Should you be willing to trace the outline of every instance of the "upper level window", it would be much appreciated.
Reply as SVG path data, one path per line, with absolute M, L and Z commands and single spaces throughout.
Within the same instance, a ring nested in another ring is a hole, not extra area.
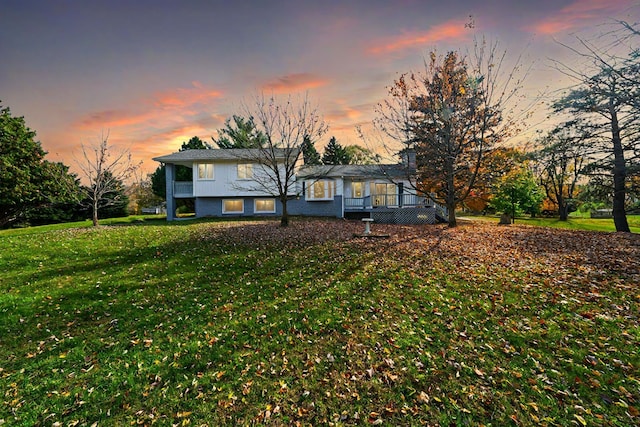
M 332 200 L 334 196 L 335 192 L 335 182 L 331 180 L 318 180 L 318 181 L 307 182 L 306 195 L 306 200 Z
M 214 165 L 210 163 L 201 163 L 203 164 L 198 164 L 198 179 L 201 180 L 210 180 L 214 179 Z
M 237 167 L 237 178 L 240 179 L 251 179 L 253 176 L 253 165 L 251 164 L 238 164 Z

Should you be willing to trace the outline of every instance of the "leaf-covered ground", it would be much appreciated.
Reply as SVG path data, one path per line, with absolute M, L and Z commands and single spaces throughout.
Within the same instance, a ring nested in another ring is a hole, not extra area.
M 362 223 L 349 221 L 297 220 L 284 230 L 274 222 L 203 222 L 99 228 L 0 236 L 0 424 L 13 425 L 472 425 L 640 425 L 640 236 L 636 235 L 469 223 L 452 230 L 442 226 L 373 226 L 374 233 L 389 234 L 389 238 L 361 239 Z

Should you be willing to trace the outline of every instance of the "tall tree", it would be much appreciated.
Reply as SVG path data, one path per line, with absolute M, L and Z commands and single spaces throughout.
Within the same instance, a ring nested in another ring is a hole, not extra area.
M 416 153 L 416 169 L 418 189 L 435 195 L 436 201 L 444 203 L 448 209 L 448 222 L 450 227 L 456 226 L 455 209 L 468 198 L 478 183 L 487 152 L 514 130 L 514 123 L 502 114 L 506 104 L 514 99 L 521 83 L 516 76 L 519 72 L 519 64 L 506 74 L 503 69 L 506 52 L 499 52 L 496 44 L 489 45 L 484 42 L 477 42 L 473 55 L 469 56 L 453 51 L 441 57 L 432 51 L 423 73 L 403 74 L 389 89 L 389 98 L 378 107 L 378 118 L 375 123 L 379 129 Z
M 77 191 L 78 187 L 75 177 L 68 172 L 68 168 L 60 163 L 53 163 L 45 160 L 46 153 L 39 142 L 35 140 L 36 133 L 26 126 L 24 118 L 12 116 L 10 109 L 0 104 L 0 228 L 6 227 L 23 219 L 28 212 L 58 203 L 72 202 L 77 199 Z
M 322 165 L 321 157 L 311 140 L 307 135 L 305 135 L 301 147 L 304 163 L 306 165 Z
M 265 192 L 274 196 L 281 202 L 282 210 L 280 225 L 284 227 L 289 226 L 289 215 L 287 209 L 287 201 L 296 195 L 296 188 L 295 175 L 302 156 L 302 145 L 306 136 L 312 143 L 326 132 L 327 127 L 317 108 L 311 105 L 307 95 L 295 98 L 290 95 L 283 98 L 277 98 L 274 94 L 266 98 L 263 94 L 255 96 L 253 103 L 243 105 L 243 110 L 246 115 L 255 119 L 255 127 L 265 136 L 265 143 L 261 148 L 250 150 L 242 150 L 244 160 L 259 166 L 260 171 L 255 171 L 252 179 L 253 185 L 246 189 Z
M 598 182 L 612 182 L 613 217 L 616 230 L 622 232 L 630 232 L 626 212 L 626 205 L 631 175 L 639 169 L 640 140 L 637 136 L 639 131 L 640 81 L 640 55 L 634 44 L 629 45 L 628 52 L 624 56 L 598 48 L 594 43 L 578 38 L 579 48 L 567 47 L 582 58 L 588 58 L 591 65 L 586 70 L 558 63 L 558 69 L 575 80 L 577 84 L 553 105 L 556 112 L 566 112 L 583 119 L 590 124 L 590 145 L 600 153 L 589 166 L 591 175 L 600 175 Z M 622 41 L 639 34 L 634 27 L 623 23 L 623 33 L 613 32 L 617 46 L 627 46 Z M 610 180 L 602 178 L 605 173 L 610 176 Z
M 109 145 L 108 136 L 102 137 L 99 143 L 89 147 L 81 144 L 82 158 L 77 163 L 83 177 L 89 184 L 83 187 L 84 198 L 92 213 L 92 221 L 94 226 L 99 226 L 99 210 L 121 204 L 124 191 L 120 191 L 123 182 L 134 176 L 140 164 L 134 163 L 129 150 L 118 150 Z
M 324 149 L 322 157 L 322 163 L 326 165 L 341 165 L 350 164 L 351 159 L 346 149 L 340 144 L 339 144 L 334 136 L 332 136 L 327 144 Z
M 241 148 L 262 148 L 266 143 L 266 138 L 262 131 L 257 129 L 255 122 L 253 117 L 246 118 L 233 114 L 232 118 L 225 120 L 225 128 L 218 130 L 218 139 L 212 138 L 213 142 L 221 149 Z
M 540 147 L 533 155 L 539 180 L 544 189 L 548 199 L 558 208 L 558 213 L 561 221 L 566 221 L 575 198 L 578 184 L 585 171 L 589 147 L 584 144 L 588 136 L 580 122 L 575 120 L 563 124 L 553 129 L 544 137 L 539 140 Z

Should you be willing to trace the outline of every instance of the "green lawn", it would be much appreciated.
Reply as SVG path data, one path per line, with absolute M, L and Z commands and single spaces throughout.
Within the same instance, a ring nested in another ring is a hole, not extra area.
M 442 226 L 373 226 L 373 232 L 390 234 L 388 239 L 355 239 L 363 224 L 340 220 L 294 220 L 288 229 L 279 229 L 277 221 L 183 221 L 171 224 L 134 218 L 128 222 L 93 228 L 81 224 L 0 231 L 0 425 L 86 426 L 123 425 L 472 425 L 627 426 L 639 424 L 640 392 L 640 238 L 636 235 L 501 225 L 472 221 L 452 230 Z
M 557 218 L 540 218 L 520 217 L 516 218 L 516 223 L 521 224 L 545 227 L 560 228 L 579 230 L 615 232 L 615 226 L 613 220 L 609 218 L 599 219 L 594 219 L 587 217 L 575 215 L 571 215 L 567 221 L 561 221 Z M 627 219 L 632 233 L 640 233 L 640 215 L 629 215 Z M 473 219 L 490 221 L 491 222 L 498 222 L 500 218 L 493 216 L 474 216 Z

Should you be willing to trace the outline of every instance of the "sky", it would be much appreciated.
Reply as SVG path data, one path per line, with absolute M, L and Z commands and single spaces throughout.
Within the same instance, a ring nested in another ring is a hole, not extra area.
M 272 0 L 197 1 L 181 0 L 0 0 L 0 103 L 16 116 L 23 116 L 52 161 L 62 161 L 73 169 L 81 157 L 81 147 L 96 144 L 106 134 L 113 148 L 129 150 L 144 172 L 152 172 L 158 165 L 151 157 L 172 153 L 194 135 L 210 143 L 227 118 L 239 113 L 258 94 L 282 96 L 306 94 L 329 126 L 329 132 L 315 144 L 320 152 L 332 135 L 343 145 L 364 144 L 355 130 L 359 126 L 369 133 L 376 105 L 385 99 L 389 85 L 404 72 L 420 71 L 430 51 L 444 52 L 472 48 L 474 38 L 486 37 L 530 70 L 521 93 L 532 101 L 541 93 L 552 94 L 571 83 L 553 67 L 553 59 L 570 65 L 573 54 L 558 42 L 573 43 L 576 36 L 594 40 L 618 19 L 634 23 L 640 19 L 640 0 L 539 0 L 528 2 L 508 0 Z M 535 107 L 539 113 L 546 107 L 542 104 Z

